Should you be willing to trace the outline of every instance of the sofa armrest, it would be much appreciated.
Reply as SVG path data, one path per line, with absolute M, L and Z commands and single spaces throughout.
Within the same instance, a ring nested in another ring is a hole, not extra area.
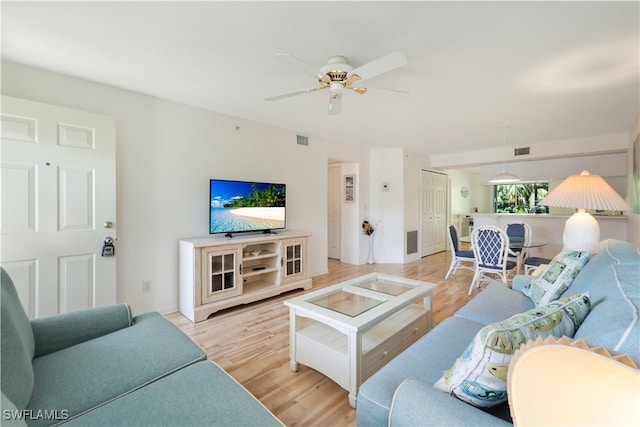
M 515 291 L 521 292 L 524 287 L 532 281 L 535 277 L 534 277 L 530 275 L 516 275 L 513 279 L 512 283 L 511 288 Z
M 104 306 L 30 320 L 35 342 L 35 352 L 34 357 L 38 357 L 105 335 L 133 325 L 131 310 L 127 304 Z
M 502 419 L 453 397 L 434 389 L 430 385 L 418 380 L 408 379 L 399 385 L 395 392 L 391 407 L 388 425 L 397 426 L 443 425 L 450 426 L 478 426 L 482 425 L 501 426 L 512 426 L 512 424 Z

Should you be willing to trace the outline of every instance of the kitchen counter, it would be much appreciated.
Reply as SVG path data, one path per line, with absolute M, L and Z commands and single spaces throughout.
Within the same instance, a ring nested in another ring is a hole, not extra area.
M 565 222 L 571 215 L 535 214 L 500 214 L 474 213 L 470 215 L 473 217 L 474 228 L 481 226 L 493 225 L 502 228 L 503 225 L 511 221 L 519 221 L 528 223 L 531 227 L 534 236 L 549 240 L 549 244 L 539 248 L 534 249 L 532 255 L 551 258 L 561 251 L 563 246 L 562 238 Z M 620 215 L 594 215 L 600 226 L 600 241 L 608 238 L 628 241 L 627 230 L 627 223 L 628 217 Z

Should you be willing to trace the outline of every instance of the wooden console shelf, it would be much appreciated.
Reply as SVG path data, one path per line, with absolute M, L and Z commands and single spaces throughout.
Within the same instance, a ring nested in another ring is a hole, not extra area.
M 252 302 L 273 296 L 298 288 L 311 289 L 311 280 L 307 274 L 307 255 L 306 250 L 310 233 L 285 231 L 275 234 L 242 236 L 230 238 L 213 236 L 201 238 L 179 240 L 179 311 L 193 322 L 201 322 L 217 311 L 238 305 Z

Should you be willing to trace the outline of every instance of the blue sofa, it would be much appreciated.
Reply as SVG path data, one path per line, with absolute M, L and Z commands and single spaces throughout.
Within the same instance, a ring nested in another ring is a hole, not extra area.
M 513 425 L 507 402 L 489 409 L 480 409 L 432 387 L 462 353 L 478 331 L 485 326 L 533 308 L 533 302 L 520 291 L 531 280 L 531 276 L 516 276 L 511 288 L 494 281 L 451 317 L 443 321 L 421 339 L 390 362 L 361 386 L 357 400 L 357 422 L 359 426 L 405 425 L 410 426 L 486 426 Z M 573 338 L 582 339 L 591 345 L 602 345 L 615 352 L 627 354 L 636 361 L 640 361 L 640 257 L 638 248 L 628 243 L 614 240 L 606 240 L 595 245 L 591 252 L 591 258 L 576 277 L 572 285 L 562 296 L 589 291 L 591 301 L 591 310 Z
M 244 426 L 282 426 L 281 422 L 270 413 L 260 402 L 216 364 L 206 359 L 206 353 L 172 323 L 157 313 L 148 313 L 133 317 L 128 306 L 124 304 L 96 308 L 37 319 L 29 320 L 20 303 L 15 287 L 7 273 L 1 269 L 1 375 L 2 407 L 0 425 L 54 425 L 63 424 L 83 426 L 207 425 Z

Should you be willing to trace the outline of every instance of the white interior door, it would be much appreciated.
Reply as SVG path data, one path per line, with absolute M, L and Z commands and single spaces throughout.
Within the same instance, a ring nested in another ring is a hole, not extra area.
M 448 178 L 445 174 L 423 170 L 421 178 L 421 256 L 425 256 L 445 250 L 446 246 L 446 227 L 448 203 L 447 204 L 448 188 Z
M 115 123 L 112 118 L 76 110 L 3 96 L 1 122 L 1 199 L 0 236 L 2 240 L 1 264 L 13 279 L 22 303 L 30 317 L 39 317 L 116 302 L 116 258 L 102 256 L 103 239 L 108 236 L 116 239 L 115 134 Z
M 328 166 L 328 254 L 328 258 L 341 259 L 341 196 L 342 192 L 341 187 L 341 166 L 338 164 L 333 164 Z

